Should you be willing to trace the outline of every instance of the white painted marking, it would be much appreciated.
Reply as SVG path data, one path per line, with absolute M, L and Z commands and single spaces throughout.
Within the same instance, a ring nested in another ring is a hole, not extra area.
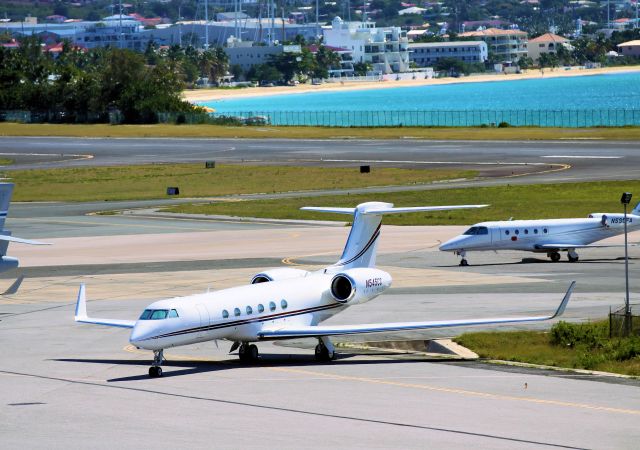
M 560 158 L 564 159 L 568 158 L 573 159 L 620 159 L 624 157 L 620 156 L 602 156 L 582 155 L 548 155 L 544 156 L 540 156 L 543 158 Z

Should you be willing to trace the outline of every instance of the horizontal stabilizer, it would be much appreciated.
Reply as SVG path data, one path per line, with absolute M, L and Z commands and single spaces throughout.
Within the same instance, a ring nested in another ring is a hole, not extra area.
M 32 245 L 51 245 L 51 243 L 47 243 L 39 241 L 25 239 L 6 235 L 0 235 L 0 241 L 4 241 L 20 243 Z
M 377 208 L 372 209 L 368 209 L 363 212 L 365 214 L 399 214 L 403 213 L 426 212 L 449 210 L 481 208 L 489 206 L 490 205 L 485 204 L 481 205 L 462 205 L 440 206 L 409 207 Z
M 355 208 L 349 208 L 329 207 L 302 207 L 301 210 L 313 211 L 320 212 L 340 214 L 344 214 L 353 215 L 355 211 Z
M 126 328 L 133 328 L 136 321 L 130 320 L 107 319 L 93 318 L 87 317 L 85 286 L 83 282 L 79 289 L 75 313 L 75 322 L 101 325 L 108 326 Z
M 544 316 L 515 317 L 459 320 L 445 321 L 410 322 L 351 325 L 286 327 L 275 329 L 266 329 L 259 333 L 260 339 L 279 339 L 299 337 L 314 337 L 358 334 L 416 330 L 482 325 L 533 322 L 550 320 L 563 314 L 568 303 L 576 283 L 573 281 L 557 309 L 552 315 Z

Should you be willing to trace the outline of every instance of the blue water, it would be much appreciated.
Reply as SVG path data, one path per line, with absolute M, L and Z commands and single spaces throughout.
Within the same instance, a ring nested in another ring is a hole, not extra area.
M 513 125 L 568 126 L 615 125 L 640 125 L 640 72 L 633 73 L 491 82 L 467 83 L 354 91 L 323 92 L 231 99 L 202 103 L 215 109 L 220 114 L 268 116 L 273 124 L 310 125 L 336 125 L 340 126 L 359 125 L 475 125 L 506 121 Z

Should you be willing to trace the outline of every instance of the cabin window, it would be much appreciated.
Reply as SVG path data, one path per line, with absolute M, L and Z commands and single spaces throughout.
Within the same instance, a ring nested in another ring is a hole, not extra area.
M 281 305 L 282 309 L 286 309 L 288 305 L 286 300 L 282 299 L 281 301 Z
M 517 235 L 519 235 L 519 231 L 517 228 L 515 231 L 516 236 Z
M 525 228 L 524 233 L 524 234 L 528 234 L 529 233 L 527 228 L 526 230 Z
M 222 313 L 222 315 L 223 319 L 227 319 L 229 316 L 229 312 L 227 310 L 223 310 Z
M 263 313 L 264 311 L 264 306 L 261 304 L 259 304 L 257 308 L 258 309 L 258 313 Z
M 176 309 L 171 309 L 169 313 L 169 318 L 178 318 L 179 316 Z
M 236 316 L 240 316 L 241 314 L 241 312 L 239 308 L 235 308 L 234 311 L 234 315 Z
M 534 229 L 534 234 L 538 234 L 538 229 Z
M 507 229 L 505 232 L 505 236 L 506 234 L 508 236 L 510 233 L 509 229 L 508 231 Z
M 246 311 L 247 315 L 251 315 L 253 312 L 251 306 L 247 306 L 246 309 Z
M 544 228 L 543 230 L 543 234 L 544 232 L 545 234 L 549 232 L 548 231 L 547 228 Z
M 276 309 L 276 304 L 274 302 L 270 302 L 269 305 L 270 312 L 271 311 L 275 311 Z

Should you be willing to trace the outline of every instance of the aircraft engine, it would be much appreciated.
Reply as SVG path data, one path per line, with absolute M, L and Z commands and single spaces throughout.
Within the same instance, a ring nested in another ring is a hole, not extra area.
M 332 296 L 337 302 L 353 304 L 364 303 L 373 299 L 390 287 L 392 280 L 391 276 L 387 273 L 378 269 L 368 268 L 354 268 L 346 270 L 335 275 L 330 282 L 330 292 Z
M 307 276 L 309 272 L 305 270 L 289 268 L 275 268 L 260 273 L 254 276 L 251 281 L 251 284 L 264 283 L 264 282 L 277 281 L 303 277 Z
M 2 272 L 10 270 L 18 267 L 20 261 L 16 258 L 7 256 L 2 256 L 0 260 L 0 272 Z

